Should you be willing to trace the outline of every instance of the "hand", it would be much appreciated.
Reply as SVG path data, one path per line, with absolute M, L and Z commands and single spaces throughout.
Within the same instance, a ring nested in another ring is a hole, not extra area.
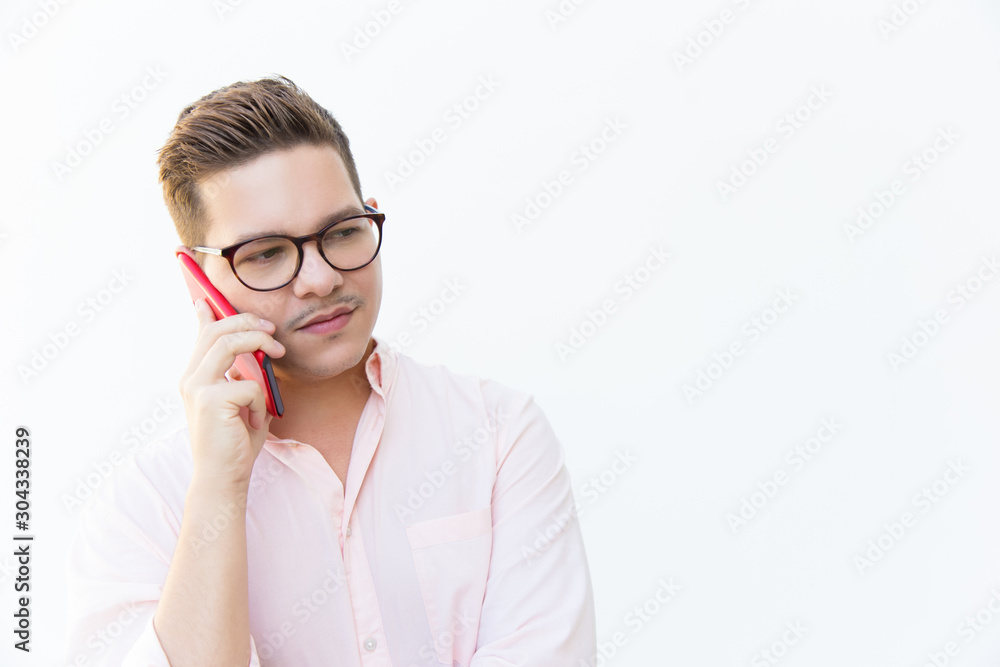
M 260 386 L 251 380 L 228 381 L 224 374 L 232 367 L 238 354 L 261 350 L 272 358 L 283 356 L 286 348 L 271 337 L 276 325 L 248 312 L 216 321 L 212 310 L 202 298 L 194 303 L 199 319 L 199 332 L 190 363 L 180 381 L 179 386 L 189 424 L 195 477 L 209 481 L 210 485 L 229 484 L 248 486 L 253 464 L 265 441 L 271 416 L 266 410 L 266 398 Z

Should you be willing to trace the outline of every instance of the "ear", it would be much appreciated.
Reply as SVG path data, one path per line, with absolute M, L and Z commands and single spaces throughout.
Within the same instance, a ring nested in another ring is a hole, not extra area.
M 186 246 L 180 245 L 175 248 L 175 257 L 180 253 L 186 254 L 200 267 L 204 270 L 206 269 L 206 265 L 204 263 L 204 254 L 196 252 Z
M 365 205 L 366 204 L 377 210 L 378 209 L 378 205 L 376 200 L 375 199 L 370 197 L 365 201 Z

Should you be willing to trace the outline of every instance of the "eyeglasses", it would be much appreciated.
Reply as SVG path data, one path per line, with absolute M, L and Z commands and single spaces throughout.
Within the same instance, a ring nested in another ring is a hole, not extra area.
M 270 236 L 249 240 L 220 249 L 195 246 L 194 251 L 221 256 L 227 259 L 237 279 L 245 286 L 256 291 L 272 291 L 288 285 L 297 275 L 301 267 L 303 255 L 303 244 L 316 240 L 319 253 L 330 266 L 339 271 L 351 271 L 360 269 L 372 262 L 379 252 L 381 241 L 381 228 L 386 215 L 365 204 L 368 213 L 352 216 L 334 222 L 315 233 L 299 237 Z

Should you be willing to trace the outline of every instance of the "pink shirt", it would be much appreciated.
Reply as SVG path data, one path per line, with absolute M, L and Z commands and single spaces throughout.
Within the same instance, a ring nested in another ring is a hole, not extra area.
M 421 667 L 579 666 L 592 663 L 596 653 L 595 616 L 590 575 L 563 448 L 531 396 L 489 380 L 454 374 L 442 366 L 422 365 L 376 338 L 376 346 L 365 367 L 372 389 L 356 430 L 345 487 L 319 452 L 308 444 L 269 437 L 253 467 L 246 512 L 252 666 Z M 179 532 L 192 466 L 188 429 L 184 428 L 133 453 L 83 509 L 68 563 L 71 623 L 65 664 L 170 667 L 151 623 Z M 221 515 L 217 528 L 223 529 L 230 519 Z M 202 533 L 207 541 L 215 527 Z

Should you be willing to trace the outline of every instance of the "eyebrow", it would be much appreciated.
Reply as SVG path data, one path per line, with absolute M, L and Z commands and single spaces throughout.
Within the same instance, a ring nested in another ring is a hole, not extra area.
M 316 228 L 317 231 L 335 222 L 354 215 L 362 215 L 368 212 L 363 209 L 351 204 L 324 217 Z M 256 232 L 240 235 L 237 239 L 226 245 L 220 247 L 228 247 L 251 240 L 265 237 L 276 236 L 292 236 L 281 230 L 271 230 L 273 231 Z

